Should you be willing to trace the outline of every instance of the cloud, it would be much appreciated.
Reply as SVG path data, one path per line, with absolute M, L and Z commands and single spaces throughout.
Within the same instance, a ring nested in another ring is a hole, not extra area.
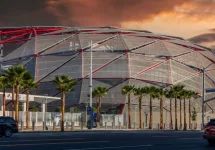
M 214 29 L 210 29 L 210 31 L 215 32 L 215 27 Z
M 204 34 L 203 34 L 193 37 L 188 40 L 190 40 L 196 43 L 201 43 L 210 42 L 214 42 L 215 40 L 215 33 L 206 33 Z
M 53 14 L 46 10 L 47 5 L 46 4 L 46 0 L 1 0 L 0 3 L 0 8 L 1 6 L 0 13 L 0 26 L 22 26 L 41 25 L 54 25 L 58 24 L 58 20 L 56 18 L 55 14 Z
M 158 15 L 162 13 L 169 12 L 169 13 L 174 11 L 176 6 L 180 6 L 185 3 L 189 2 L 190 0 L 132 0 L 59 0 L 50 0 L 46 2 L 48 6 L 47 10 L 55 15 L 59 20 L 62 24 L 67 25 L 98 26 L 105 26 L 109 25 L 114 26 L 121 26 L 122 21 L 123 22 L 136 21 L 140 21 L 153 19 L 153 17 Z

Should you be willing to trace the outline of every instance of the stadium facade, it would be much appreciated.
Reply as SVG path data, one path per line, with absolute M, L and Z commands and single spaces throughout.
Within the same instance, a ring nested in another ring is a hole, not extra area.
M 93 65 L 93 87 L 99 86 L 103 86 L 108 89 L 108 93 L 103 100 L 102 105 L 103 109 L 115 108 L 119 111 L 123 111 L 123 107 L 126 102 L 126 96 L 121 94 L 121 88 L 127 84 L 139 86 L 152 85 L 167 88 L 176 84 L 184 84 L 186 88 L 198 92 L 202 97 L 202 84 L 203 70 L 205 67 L 205 82 L 206 88 L 215 88 L 215 57 L 211 50 L 193 43 L 182 38 L 164 35 L 159 35 L 148 31 L 123 29 L 111 27 L 19 27 L 15 28 L 0 28 L 0 46 L 4 53 L 1 63 L 3 69 L 9 66 L 21 64 L 25 66 L 34 77 L 36 82 L 40 82 L 39 88 L 30 92 L 34 94 L 54 96 L 60 96 L 53 85 L 52 80 L 55 75 L 66 74 L 78 81 L 74 92 L 68 93 L 66 99 L 66 105 L 69 107 L 76 105 L 80 105 L 89 103 L 89 85 L 90 63 L 90 41 L 92 41 Z M 211 93 L 205 96 L 208 101 L 206 104 L 206 111 L 212 111 L 215 109 L 214 98 L 215 100 L 215 94 Z M 201 109 L 201 98 L 192 103 Z M 149 102 L 147 98 L 144 98 L 143 106 L 147 106 Z M 136 97 L 132 96 L 132 103 L 137 104 Z M 164 107 L 168 110 L 168 102 L 167 100 Z M 160 104 L 154 100 L 153 105 L 156 106 Z M 58 101 L 49 105 L 58 105 Z

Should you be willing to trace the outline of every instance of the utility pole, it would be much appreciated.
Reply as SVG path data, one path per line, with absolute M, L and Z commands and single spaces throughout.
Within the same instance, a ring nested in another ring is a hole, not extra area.
M 90 115 L 91 113 L 90 118 L 90 129 L 94 128 L 93 127 L 93 115 L 92 100 L 92 39 L 90 42 L 90 113 L 91 111 Z
M 203 73 L 202 80 L 202 131 L 204 128 L 204 113 L 205 109 L 204 111 L 205 107 L 204 109 L 205 95 L 205 68 L 203 68 L 203 72 L 201 73 Z
M 90 107 L 92 107 L 92 41 L 91 39 L 90 46 Z

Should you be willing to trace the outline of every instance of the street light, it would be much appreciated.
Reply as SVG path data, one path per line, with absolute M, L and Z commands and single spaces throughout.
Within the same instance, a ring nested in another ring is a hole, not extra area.
M 47 112 L 47 98 L 48 94 L 44 94 L 44 96 L 46 96 L 45 100 L 46 98 L 45 103 L 45 114 L 44 116 L 45 120 L 44 118 L 45 128 L 46 126 L 46 122 L 47 114 L 46 116 Z
M 93 115 L 92 100 L 92 39 L 90 42 L 90 87 L 89 85 L 90 89 L 90 125 L 89 129 L 92 129 L 93 125 Z

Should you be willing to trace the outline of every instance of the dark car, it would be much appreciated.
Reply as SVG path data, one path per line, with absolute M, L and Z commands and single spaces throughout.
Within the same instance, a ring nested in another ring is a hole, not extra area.
M 12 136 L 13 133 L 17 133 L 18 131 L 18 125 L 17 123 L 13 118 L 9 117 L 1 117 L 0 115 L 0 136 L 3 136 L 8 137 Z
M 214 145 L 215 143 L 215 119 L 210 119 L 210 120 L 205 127 L 205 128 L 204 132 L 203 137 L 209 141 L 207 142 L 211 145 Z

